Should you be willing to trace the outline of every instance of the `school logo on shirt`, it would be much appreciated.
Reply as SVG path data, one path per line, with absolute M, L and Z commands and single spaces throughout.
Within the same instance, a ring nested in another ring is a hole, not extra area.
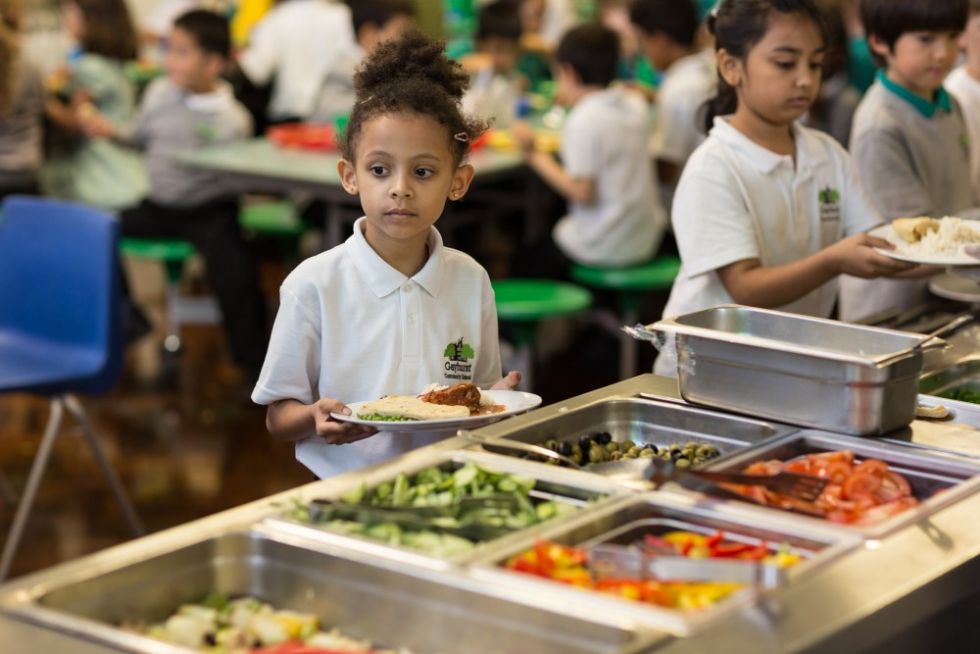
M 829 185 L 818 192 L 818 199 L 820 207 L 820 222 L 830 222 L 839 221 L 841 217 L 840 198 L 840 192 Z
M 446 378 L 457 380 L 471 380 L 473 376 L 473 360 L 476 356 L 474 349 L 461 337 L 458 341 L 450 343 L 446 346 L 443 356 L 445 360 L 444 368 L 446 373 Z

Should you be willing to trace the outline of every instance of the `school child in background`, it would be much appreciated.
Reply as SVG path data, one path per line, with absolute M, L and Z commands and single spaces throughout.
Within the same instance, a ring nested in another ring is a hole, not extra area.
M 904 272 L 912 267 L 875 252 L 874 247 L 889 247 L 887 242 L 863 233 L 881 222 L 859 183 L 847 152 L 829 136 L 798 124 L 819 93 L 825 45 L 818 9 L 811 0 L 723 0 L 708 24 L 716 39 L 719 88 L 706 117 L 711 129 L 707 139 L 691 156 L 680 178 L 672 210 L 672 223 L 683 263 L 663 315 L 670 318 L 729 302 L 829 318 L 837 296 L 837 276 L 846 274 L 874 277 Z M 667 343 L 654 366 L 657 373 L 676 376 L 677 362 L 672 343 Z
M 371 465 L 450 435 L 430 433 L 416 435 L 375 432 L 331 418 L 331 412 L 351 413 L 345 403 L 375 399 L 388 394 L 415 395 L 431 383 L 448 384 L 468 381 L 482 387 L 514 388 L 520 378 L 515 372 L 502 379 L 494 298 L 487 272 L 468 256 L 445 246 L 435 226 L 448 200 L 458 201 L 466 194 L 475 170 L 465 162 L 470 144 L 486 126 L 462 115 L 459 104 L 469 77 L 443 54 L 444 45 L 414 30 L 396 41 L 383 42 L 367 60 L 356 76 L 357 101 L 348 126 L 339 171 L 345 191 L 359 197 L 366 216 L 356 221 L 353 234 L 345 243 L 300 264 L 281 286 L 280 305 L 264 367 L 252 397 L 256 403 L 267 406 L 267 426 L 275 439 L 296 442 L 296 458 L 322 478 Z M 462 365 L 448 366 L 447 345 L 462 342 L 473 352 Z
M 651 148 L 657 163 L 657 173 L 667 198 L 671 195 L 687 160 L 704 139 L 703 116 L 698 118 L 703 105 L 715 94 L 717 83 L 713 52 L 706 50 L 699 50 L 695 43 L 699 24 L 696 7 L 691 0 L 636 0 L 630 8 L 630 18 L 638 33 L 641 47 L 655 68 L 664 74 L 657 96 L 655 119 Z
M 45 95 L 41 74 L 21 55 L 19 37 L 23 6 L 20 0 L 0 0 L 0 201 L 9 194 L 38 194 L 37 174 L 42 160 L 42 123 Z
M 415 13 L 411 0 L 350 0 L 349 4 L 356 46 L 341 54 L 325 77 L 316 109 L 311 118 L 312 122 L 331 122 L 339 116 L 347 116 L 351 111 L 355 102 L 354 76 L 357 68 L 366 56 L 371 55 L 380 43 L 397 38 L 414 23 Z
M 487 5 L 480 10 L 475 40 L 477 52 L 462 63 L 473 73 L 471 85 L 463 99 L 463 109 L 467 114 L 491 121 L 495 128 L 509 128 L 517 118 L 518 104 L 528 82 L 516 69 L 520 53 L 520 44 L 522 25 L 516 4 L 510 0 L 498 0 Z
M 282 0 L 252 29 L 248 46 L 239 58 L 238 65 L 250 82 L 257 87 L 272 85 L 271 96 L 267 110 L 267 117 L 271 124 L 309 120 L 316 108 L 325 79 L 336 64 L 356 48 L 350 8 L 342 2 L 326 2 L 322 0 Z
M 845 25 L 839 0 L 819 4 L 821 9 L 828 36 L 828 45 L 824 61 L 823 79 L 819 96 L 802 121 L 806 126 L 821 130 L 829 134 L 845 147 L 849 144 L 854 114 L 861 100 L 861 94 L 851 80 L 847 31 Z
M 961 107 L 945 90 L 942 83 L 958 59 L 957 41 L 967 22 L 970 0 L 863 0 L 860 8 L 872 51 L 885 65 L 860 104 L 854 119 L 850 148 L 860 179 L 875 209 L 886 221 L 901 217 L 934 216 L 980 217 L 970 172 L 970 148 L 968 130 Z M 842 320 L 857 320 L 885 310 L 912 307 L 928 297 L 926 280 L 886 280 L 870 284 L 862 280 L 843 279 L 839 314 Z
M 965 55 L 965 62 L 951 73 L 944 84 L 959 103 L 969 131 L 971 147 L 971 176 L 973 183 L 975 199 L 980 203 L 980 0 L 970 0 L 970 17 L 966 27 L 961 36 L 959 44 Z
M 548 54 L 553 52 L 561 39 L 578 21 L 574 0 L 516 0 L 520 6 L 520 13 L 524 30 L 523 46 L 528 50 L 542 52 Z
M 227 20 L 206 10 L 194 10 L 177 18 L 168 38 L 169 44 L 165 59 L 166 77 L 155 80 L 147 89 L 134 125 L 122 128 L 96 114 L 85 121 L 85 128 L 91 136 L 125 141 L 143 149 L 151 184 L 147 198 L 120 213 L 122 235 L 130 237 L 183 239 L 192 243 L 204 259 L 209 283 L 217 297 L 234 360 L 242 368 L 249 384 L 254 383 L 264 359 L 266 340 L 265 305 L 259 289 L 257 269 L 238 226 L 238 201 L 217 174 L 181 165 L 177 154 L 197 148 L 244 139 L 251 134 L 251 121 L 244 107 L 235 100 L 230 87 L 220 76 L 230 58 L 230 37 Z
M 561 164 L 551 154 L 534 150 L 534 132 L 524 123 L 515 126 L 514 133 L 526 152 L 528 164 L 554 190 L 569 201 L 569 214 L 558 222 L 553 232 L 553 239 L 559 251 L 540 255 L 538 264 L 552 268 L 541 274 L 560 274 L 560 268 L 567 268 L 567 260 L 590 265 L 619 266 L 643 262 L 655 254 L 664 232 L 667 220 L 655 185 L 648 150 L 648 106 L 641 96 L 625 89 L 611 86 L 616 77 L 620 51 L 617 33 L 597 23 L 574 28 L 562 39 L 557 51 L 557 101 L 571 109 L 561 133 Z
M 131 123 L 136 113 L 135 89 L 124 73 L 124 64 L 136 57 L 138 44 L 136 32 L 124 0 L 69 0 L 65 5 L 65 26 L 77 46 L 64 69 L 60 97 L 50 98 L 46 104 L 47 115 L 55 125 L 73 138 L 73 142 L 47 162 L 42 170 L 42 183 L 46 194 L 84 203 L 108 210 L 118 210 L 132 205 L 145 195 L 149 184 L 139 154 L 111 140 L 89 138 L 82 130 L 82 119 L 96 113 L 117 127 Z

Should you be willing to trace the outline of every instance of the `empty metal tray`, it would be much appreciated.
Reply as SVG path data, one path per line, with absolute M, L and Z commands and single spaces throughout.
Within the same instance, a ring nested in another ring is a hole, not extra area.
M 650 329 L 675 336 L 680 391 L 685 400 L 787 423 L 857 435 L 881 434 L 907 425 L 914 419 L 918 377 L 922 369 L 922 350 L 899 354 L 919 341 L 919 335 L 728 304 L 657 323 Z
M 814 453 L 848 450 L 854 452 L 857 459 L 877 459 L 888 463 L 891 469 L 901 474 L 908 480 L 914 496 L 921 501 L 919 506 L 876 525 L 861 527 L 842 525 L 838 526 L 871 537 L 879 537 L 926 518 L 937 509 L 956 501 L 980 488 L 980 467 L 965 460 L 939 456 L 932 456 L 923 450 L 913 450 L 901 446 L 878 443 L 870 439 L 861 439 L 815 431 L 805 430 L 742 453 L 707 467 L 713 470 L 735 472 L 743 469 L 753 462 L 776 459 L 784 461 Z M 770 511 L 782 511 L 779 509 L 765 507 Z M 820 518 L 805 518 L 810 521 Z
M 784 544 L 806 559 L 787 570 L 788 584 L 861 543 L 859 537 L 823 525 L 806 522 L 745 506 L 672 493 L 654 492 L 627 498 L 547 530 L 540 537 L 566 545 L 584 547 L 603 542 L 630 544 L 644 533 L 662 534 L 666 531 L 681 530 L 710 534 L 722 529 L 731 540 L 753 543 L 766 541 L 772 545 Z M 509 558 L 526 550 L 534 543 L 526 541 L 477 560 L 473 574 L 491 583 L 527 588 L 519 593 L 550 597 L 569 593 L 598 608 L 604 607 L 652 629 L 665 631 L 677 635 L 689 635 L 752 601 L 757 592 L 750 587 L 731 595 L 707 610 L 687 612 L 635 602 L 588 590 L 578 589 L 555 582 L 501 568 Z
M 533 601 L 516 602 L 484 592 L 468 579 L 421 569 L 400 570 L 378 566 L 362 558 L 325 550 L 317 552 L 266 532 L 248 531 L 212 538 L 140 561 L 132 561 L 107 569 L 93 569 L 91 576 L 35 589 L 30 599 L 6 611 L 43 626 L 67 632 L 129 652 L 183 652 L 187 651 L 118 629 L 120 623 L 163 621 L 184 603 L 199 601 L 213 591 L 230 596 L 254 596 L 279 608 L 317 614 L 324 628 L 336 627 L 352 637 L 369 640 L 380 646 L 409 648 L 416 654 L 440 654 L 464 650 L 473 654 L 635 652 L 649 640 L 599 616 L 589 622 L 536 607 Z

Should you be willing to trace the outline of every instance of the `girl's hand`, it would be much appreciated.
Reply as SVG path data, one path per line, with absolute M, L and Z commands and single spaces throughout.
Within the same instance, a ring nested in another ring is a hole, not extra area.
M 491 387 L 491 390 L 516 390 L 521 381 L 522 377 L 520 373 L 516 371 L 509 371 L 507 375 Z
M 313 405 L 312 409 L 317 437 L 322 442 L 332 445 L 341 445 L 355 442 L 369 437 L 378 432 L 374 429 L 355 424 L 337 421 L 330 414 L 334 412 L 346 415 L 351 415 L 351 410 L 341 402 L 331 398 L 322 398 Z
M 865 234 L 860 234 L 846 238 L 827 248 L 828 253 L 831 257 L 838 274 L 844 274 L 867 279 L 892 276 L 916 268 L 915 264 L 895 260 L 876 252 L 873 248 L 891 250 L 895 247 L 886 240 Z
M 91 139 L 113 138 L 116 134 L 115 126 L 100 113 L 91 105 L 86 105 L 93 108 L 91 112 L 79 112 L 79 120 L 82 131 L 85 135 Z

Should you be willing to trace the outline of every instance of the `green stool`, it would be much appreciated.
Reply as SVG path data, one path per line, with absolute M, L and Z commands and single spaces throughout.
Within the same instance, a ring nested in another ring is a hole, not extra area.
M 636 371 L 637 344 L 635 340 L 623 333 L 620 328 L 622 324 L 634 325 L 638 321 L 639 309 L 645 294 L 652 291 L 669 290 L 680 269 L 680 259 L 672 256 L 662 256 L 643 264 L 620 268 L 603 268 L 574 264 L 571 269 L 571 278 L 578 282 L 589 287 L 613 291 L 617 292 L 618 316 L 600 316 L 600 321 L 620 338 L 620 375 L 623 380 L 634 376 Z
M 164 348 L 173 354 L 179 351 L 181 345 L 180 330 L 183 324 L 219 324 L 221 320 L 220 312 L 213 297 L 183 297 L 180 293 L 179 285 L 182 278 L 186 261 L 195 254 L 195 247 L 186 241 L 168 239 L 123 238 L 119 246 L 124 254 L 145 259 L 158 261 L 164 265 L 166 277 L 167 313 L 167 335 L 164 340 Z
M 533 389 L 533 346 L 537 336 L 538 324 L 544 319 L 571 315 L 588 309 L 592 303 L 592 295 L 588 290 L 572 284 L 547 280 L 509 279 L 492 282 L 499 320 L 513 324 L 518 364 L 523 376 L 526 388 Z
M 239 223 L 243 230 L 260 235 L 266 235 L 287 238 L 297 238 L 304 233 L 304 225 L 298 216 L 292 203 L 284 201 L 245 204 L 239 214 Z

